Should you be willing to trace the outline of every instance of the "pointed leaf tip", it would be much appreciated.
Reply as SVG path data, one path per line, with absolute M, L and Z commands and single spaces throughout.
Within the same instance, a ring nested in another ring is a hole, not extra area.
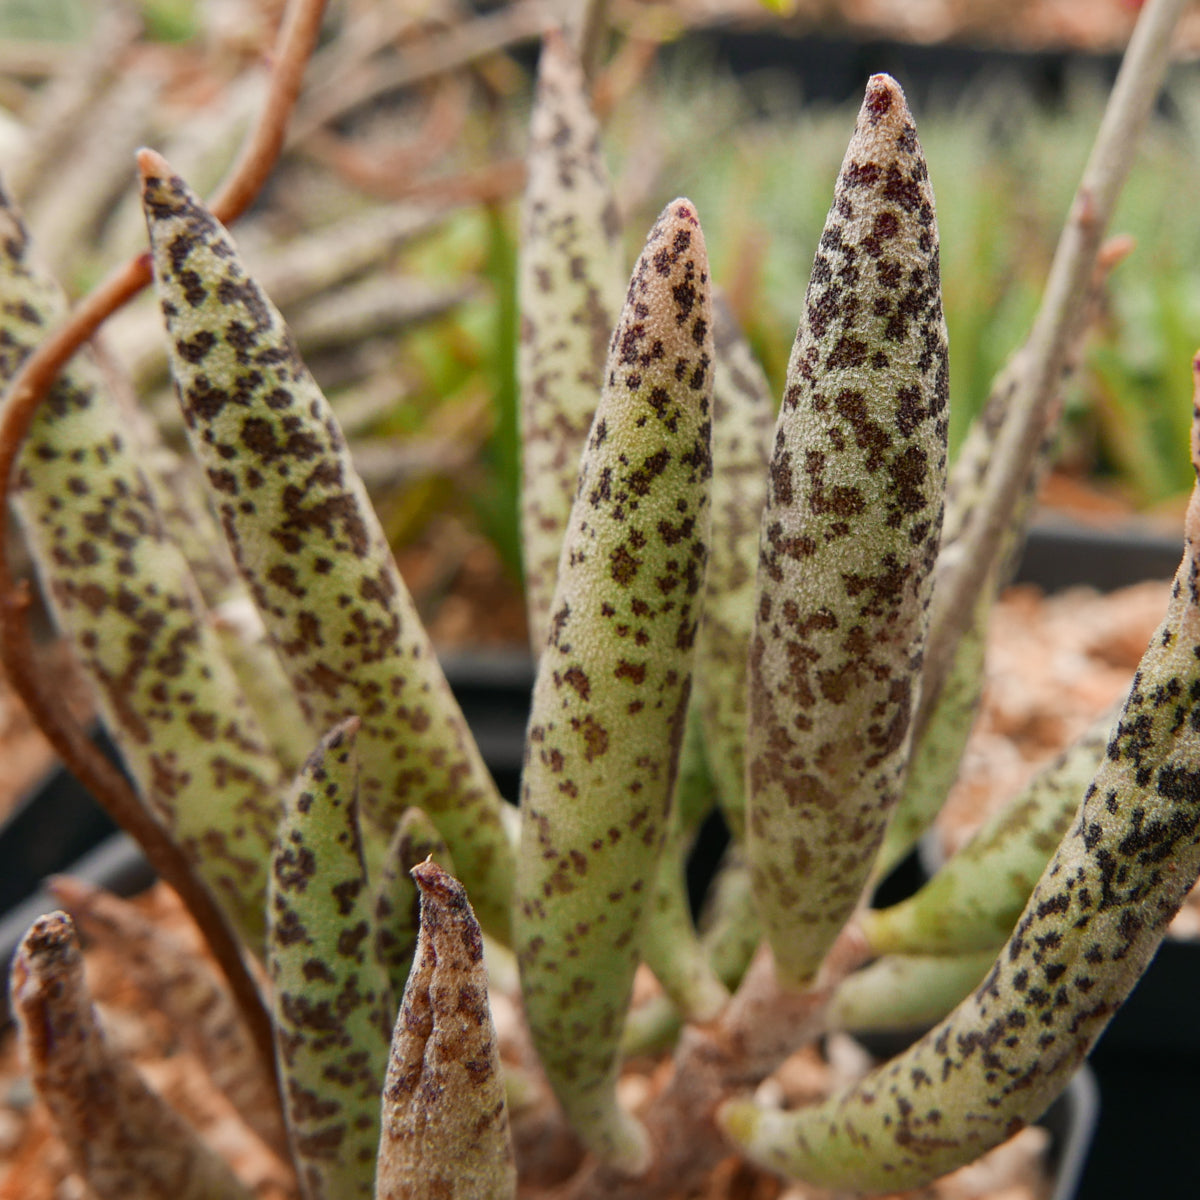
M 416 957 L 395 1025 L 382 1100 L 381 1134 L 377 1169 L 376 1200 L 506 1200 L 516 1194 L 516 1177 L 495 1031 L 490 1011 L 480 929 L 460 883 L 430 859 L 411 868 L 421 892 L 421 926 Z

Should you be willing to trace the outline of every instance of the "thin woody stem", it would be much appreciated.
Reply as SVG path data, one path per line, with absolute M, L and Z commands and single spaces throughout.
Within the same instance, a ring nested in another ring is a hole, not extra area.
M 1087 296 L 1102 240 L 1169 65 L 1172 33 L 1188 0 L 1149 0 L 1142 12 L 1123 61 L 1051 267 L 1044 298 L 1028 338 L 1014 363 L 1019 379 L 994 448 L 980 503 L 963 536 L 940 561 L 914 736 L 918 738 L 939 697 L 958 643 L 972 620 L 978 595 L 986 584 L 1047 425 L 1069 355 L 1089 314 Z
M 128 782 L 96 748 L 55 696 L 44 686 L 27 620 L 30 601 L 27 583 L 14 581 L 6 540 L 0 537 L 0 658 L 11 684 L 64 763 L 81 780 L 115 822 L 137 840 L 158 875 L 176 890 L 203 934 L 228 983 L 272 1079 L 275 1075 L 273 1035 L 269 1016 L 231 928 L 183 854 L 141 804 Z M 7 501 L 18 456 L 38 407 L 67 361 L 98 329 L 107 318 L 145 287 L 152 277 L 149 255 L 143 253 L 117 270 L 78 305 L 58 329 L 27 358 L 8 389 L 0 419 L 0 496 Z M 281 27 L 267 102 L 229 176 L 219 189 L 213 207 L 223 221 L 232 221 L 251 204 L 276 162 L 303 73 L 314 48 L 326 0 L 293 0 Z

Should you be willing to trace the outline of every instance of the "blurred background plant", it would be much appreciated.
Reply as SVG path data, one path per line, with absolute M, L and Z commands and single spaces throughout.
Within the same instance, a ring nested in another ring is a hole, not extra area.
M 348 0 L 332 8 L 279 171 L 237 238 L 291 324 L 316 375 L 332 398 L 433 635 L 443 642 L 522 641 L 516 506 L 518 471 L 515 390 L 514 224 L 536 36 L 547 9 L 531 0 L 475 10 L 455 0 Z M 802 34 L 968 40 L 1106 51 L 1123 39 L 1137 7 L 1120 0 L 1104 4 L 795 4 L 786 20 L 740 0 L 662 5 L 613 0 L 613 38 L 596 88 L 628 229 L 643 229 L 670 195 L 689 194 L 702 212 L 715 271 L 779 394 L 795 319 L 856 99 L 844 99 L 779 42 L 762 69 L 749 68 L 736 39 Z M 282 6 L 275 0 L 154 0 L 101 6 L 78 0 L 0 2 L 0 169 L 65 283 L 81 292 L 144 237 L 128 184 L 135 147 L 152 143 L 203 189 L 216 181 L 263 89 L 263 59 Z M 918 101 L 922 138 L 938 194 L 957 446 L 992 377 L 1026 330 L 1116 62 L 1103 55 L 1038 60 L 1049 87 L 1001 56 L 930 79 L 891 42 L 857 52 L 883 55 Z M 1101 513 L 1139 511 L 1177 525 L 1191 473 L 1174 449 L 1186 438 L 1188 362 L 1200 316 L 1199 231 L 1189 199 L 1200 190 L 1200 79 L 1182 65 L 1144 145 L 1112 227 L 1137 239 L 1113 281 L 1072 393 L 1053 494 Z M 106 343 L 167 429 L 178 424 L 148 298 L 109 323 Z M 1195 21 L 1183 33 L 1200 47 Z

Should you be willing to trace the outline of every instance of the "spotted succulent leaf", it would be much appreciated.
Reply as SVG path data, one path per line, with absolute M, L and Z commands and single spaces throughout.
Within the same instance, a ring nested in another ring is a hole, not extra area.
M 978 1156 L 1039 1116 L 1060 1092 L 1145 969 L 1200 869 L 1200 514 L 1200 488 L 1193 492 L 1185 524 L 1185 548 L 1165 620 L 1151 640 L 1079 813 L 1036 885 L 1010 938 L 983 982 L 946 1019 L 905 1052 L 829 1101 L 790 1113 L 770 1112 L 740 1101 L 726 1105 L 721 1118 L 726 1130 L 756 1162 L 815 1183 L 870 1192 L 915 1187 Z M 1200 430 L 1193 424 L 1192 455 L 1200 477 Z
M 414 866 L 412 874 L 420 891 L 420 933 L 416 956 L 393 1034 L 382 1103 L 382 1134 L 379 1146 L 376 1200 L 509 1200 L 516 1195 L 516 1176 L 496 1034 L 488 1001 L 488 981 L 481 933 L 462 885 L 432 860 Z
M 750 655 L 750 720 L 748 743 L 747 844 L 755 891 L 781 979 L 796 986 L 810 980 L 858 901 L 888 817 L 901 792 L 939 537 L 946 456 L 948 371 L 933 197 L 913 122 L 899 86 L 886 75 L 871 78 L 814 264 L 778 423 L 762 528 L 756 627 Z
M 911 897 L 888 908 L 866 911 L 859 916 L 861 929 L 875 953 L 946 954 L 998 949 L 1010 934 L 1043 870 L 1071 823 L 1103 757 L 1116 715 L 1108 712 L 1051 764 L 1038 773 L 1022 792 L 995 815 Z
M 376 957 L 370 898 L 357 814 L 356 719 L 351 718 L 331 731 L 307 760 L 286 802 L 271 868 L 267 967 L 272 986 L 277 1057 L 290 1142 L 305 1200 L 341 1200 L 371 1196 L 379 1130 L 378 1098 L 386 1066 L 394 1002 L 387 974 Z
M 596 1154 L 630 1169 L 645 1163 L 645 1134 L 615 1101 L 619 1039 L 639 954 L 639 938 L 653 886 L 684 727 L 708 533 L 708 484 L 711 473 L 710 416 L 713 347 L 707 259 L 699 223 L 690 202 L 669 203 L 652 229 L 636 268 L 610 350 L 605 386 L 588 440 L 561 561 L 550 634 L 535 684 L 522 789 L 523 818 L 515 928 L 526 1011 L 541 1063 L 573 1125 Z
M 420 922 L 420 893 L 411 871 L 419 864 L 430 858 L 449 873 L 453 873 L 453 864 L 444 840 L 424 812 L 416 807 L 409 807 L 402 815 L 373 889 L 373 905 L 376 955 L 387 971 L 395 997 L 403 995 L 417 945 Z
M 12 495 L 57 622 L 71 640 L 101 711 L 146 804 L 188 856 L 249 945 L 258 951 L 263 943 L 267 859 L 277 821 L 282 772 L 208 622 L 189 565 L 164 526 L 151 483 L 141 469 L 138 447 L 93 358 L 84 350 L 67 367 L 37 414 L 18 462 Z M 0 380 L 6 380 L 65 310 L 65 299 L 37 264 L 21 218 L 0 191 Z
M 717 797 L 731 833 L 740 840 L 744 831 L 745 755 L 747 720 L 747 663 L 758 597 L 755 569 L 776 408 L 764 373 L 728 307 L 718 297 L 714 307 L 714 336 L 716 351 L 713 391 L 713 425 L 712 542 L 706 575 L 704 612 L 697 641 L 695 680 L 696 702 L 702 715 L 709 759 L 717 786 Z
M 35 1091 L 49 1110 L 74 1165 L 98 1200 L 159 1200 L 166 1195 L 180 1200 L 250 1200 L 251 1192 L 239 1182 L 228 1166 L 200 1140 L 190 1126 L 147 1084 L 135 1066 L 110 1046 L 98 1021 L 86 987 L 82 956 L 72 922 L 65 913 L 55 912 L 37 919 L 24 938 L 12 965 L 10 992 L 23 1050 Z
M 580 457 L 602 388 L 609 339 L 622 301 L 621 227 L 581 66 L 565 36 L 552 30 L 543 41 L 527 159 L 528 180 L 521 211 L 521 250 L 517 281 L 521 318 L 518 365 L 521 400 L 523 471 L 521 522 L 531 646 L 540 655 L 547 639 L 559 558 L 577 481 Z
M 360 716 L 361 795 L 370 859 L 377 864 L 403 808 L 417 802 L 437 824 L 470 886 L 483 926 L 507 942 L 514 855 L 500 816 L 502 803 L 439 667 L 330 407 L 301 360 L 278 312 L 245 271 L 228 234 L 158 155 L 143 150 L 140 159 L 155 275 L 169 337 L 170 357 L 193 449 L 205 466 L 220 518 L 239 566 L 309 718 L 327 729 L 351 714 Z

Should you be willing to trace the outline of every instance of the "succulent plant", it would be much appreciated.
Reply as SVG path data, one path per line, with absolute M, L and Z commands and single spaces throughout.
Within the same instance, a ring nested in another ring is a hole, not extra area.
M 1177 0 L 1146 4 L 1034 334 L 1010 367 L 947 484 L 948 375 L 933 188 L 902 90 L 883 74 L 870 79 L 816 255 L 779 413 L 711 278 L 699 214 L 685 198 L 664 207 L 619 298 L 619 228 L 582 69 L 564 35 L 546 35 L 534 108 L 519 287 L 530 624 L 537 664 L 519 813 L 502 802 L 447 685 L 327 403 L 223 225 L 156 153 L 138 157 L 154 274 L 190 447 L 210 490 L 208 504 L 191 504 L 165 448 L 120 406 L 95 360 L 80 355 L 51 387 L 20 453 L 11 490 L 46 593 L 178 870 L 216 903 L 205 931 L 233 930 L 257 990 L 238 1012 L 221 978 L 112 900 L 61 882 L 62 912 L 36 922 L 13 965 L 12 995 L 35 1083 L 98 1197 L 239 1196 L 245 1189 L 105 1038 L 83 983 L 76 926 L 122 943 L 138 975 L 159 983 L 217 1081 L 267 1144 L 290 1161 L 304 1198 L 515 1196 L 518 1176 L 557 1172 L 571 1196 L 654 1196 L 685 1188 L 734 1149 L 765 1168 L 843 1190 L 888 1191 L 921 1184 L 974 1158 L 1044 1112 L 1135 982 L 1200 869 L 1200 499 L 1193 499 L 1171 604 L 1117 716 L 1089 733 L 914 897 L 888 911 L 869 908 L 871 886 L 943 800 L 974 708 L 981 627 L 1020 539 L 1062 375 L 1082 331 L 1100 235 L 1165 66 Z M 791 1052 L 829 1030 L 883 1028 L 918 1020 L 937 1024 L 911 1047 L 846 1090 L 791 1112 L 748 1095 Z M 0 374 L 10 380 L 65 308 L 7 197 L 0 208 Z M 734 837 L 701 931 L 687 909 L 682 865 L 698 824 L 718 805 Z M 630 1053 L 674 1045 L 671 1081 L 635 1114 L 617 1086 Z M 661 996 L 631 1011 L 639 963 L 659 978 Z M 253 1052 L 257 1002 L 269 1010 L 270 1063 Z

